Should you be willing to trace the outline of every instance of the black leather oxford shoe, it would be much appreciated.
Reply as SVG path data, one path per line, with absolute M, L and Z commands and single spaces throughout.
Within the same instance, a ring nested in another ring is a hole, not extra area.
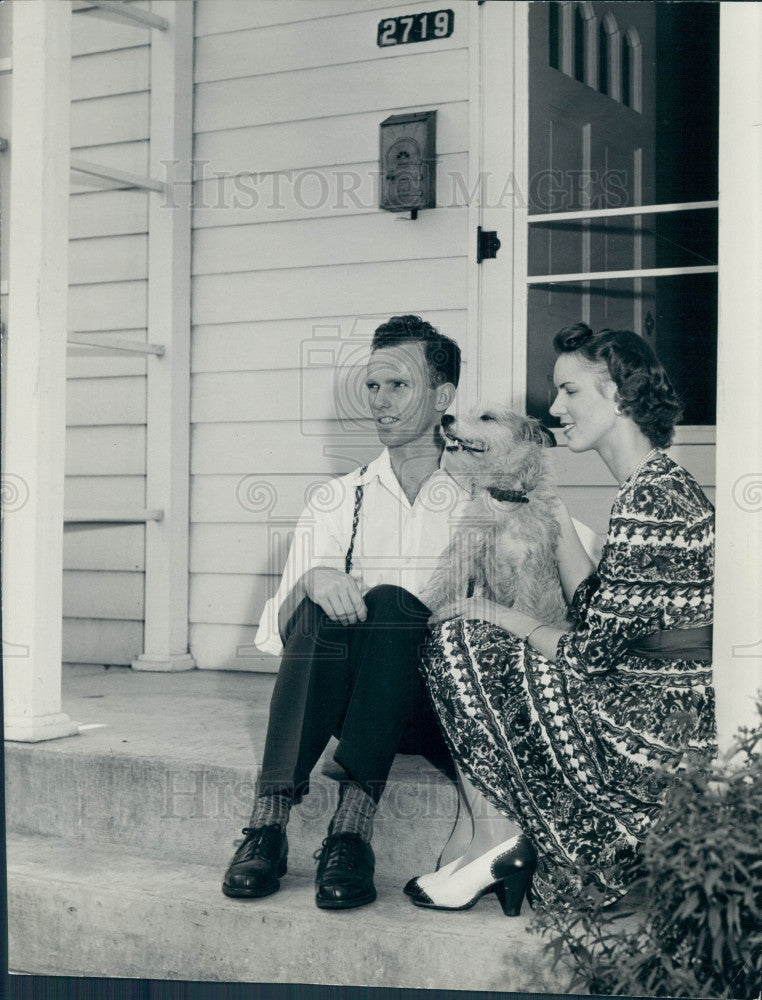
M 277 891 L 280 886 L 279 879 L 286 874 L 288 849 L 286 833 L 275 825 L 252 828 L 243 828 L 245 838 L 236 852 L 225 874 L 222 890 L 225 895 L 238 898 L 257 898 L 269 895 Z
M 375 860 L 371 846 L 358 835 L 353 833 L 331 834 L 324 840 L 322 848 L 315 856 L 319 861 L 316 876 L 316 904 L 319 908 L 332 909 L 354 908 L 372 902 L 377 898 L 373 879 Z

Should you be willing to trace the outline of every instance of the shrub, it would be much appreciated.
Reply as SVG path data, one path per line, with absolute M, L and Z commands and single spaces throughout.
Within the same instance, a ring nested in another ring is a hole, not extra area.
M 554 962 L 571 966 L 574 987 L 581 986 L 597 994 L 664 997 L 762 998 L 762 722 L 756 728 L 739 730 L 735 754 L 709 768 L 692 766 L 672 777 L 664 808 L 643 845 L 644 874 L 625 899 L 610 909 L 591 899 L 564 897 L 555 908 L 535 912 L 531 928 L 549 938 L 547 949 L 554 954 Z

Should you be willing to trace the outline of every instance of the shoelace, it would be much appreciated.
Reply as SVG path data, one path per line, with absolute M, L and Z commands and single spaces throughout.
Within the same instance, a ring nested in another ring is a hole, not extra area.
M 265 829 L 247 828 L 243 828 L 242 831 L 246 839 L 251 834 L 256 834 L 248 842 L 244 840 L 239 849 L 245 848 L 249 859 L 263 855 L 263 842 L 266 836 Z
M 352 872 L 357 866 L 361 841 L 338 836 L 331 846 L 326 859 L 324 870 L 334 866 L 341 866 Z M 321 848 L 314 853 L 313 858 L 319 861 L 331 838 L 329 837 L 324 840 Z

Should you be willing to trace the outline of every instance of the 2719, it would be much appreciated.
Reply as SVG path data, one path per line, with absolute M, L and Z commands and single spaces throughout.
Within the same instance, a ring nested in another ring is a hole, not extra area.
M 378 24 L 377 44 L 382 47 L 447 38 L 452 34 L 454 26 L 454 15 L 451 9 L 385 19 Z

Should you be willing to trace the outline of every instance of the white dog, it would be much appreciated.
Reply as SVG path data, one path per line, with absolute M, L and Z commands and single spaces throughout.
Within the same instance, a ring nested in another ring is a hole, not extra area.
M 546 623 L 564 628 L 566 612 L 555 555 L 560 529 L 554 510 L 556 499 L 542 445 L 551 444 L 550 435 L 536 419 L 521 415 L 505 406 L 479 407 L 460 420 L 448 415 L 443 418 L 441 431 L 445 444 L 443 467 L 472 494 L 451 541 L 422 598 L 434 612 L 459 597 L 480 596 L 525 613 Z

